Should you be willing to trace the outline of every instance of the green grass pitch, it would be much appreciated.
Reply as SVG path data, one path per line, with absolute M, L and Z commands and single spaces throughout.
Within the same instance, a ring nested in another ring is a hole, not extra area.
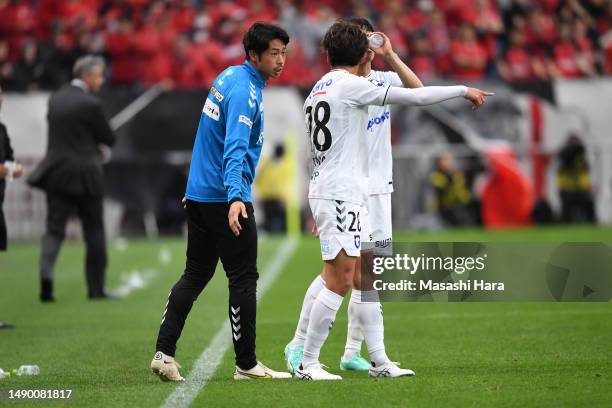
M 372 380 L 363 374 L 343 372 L 344 381 L 331 383 L 283 381 L 233 382 L 233 349 L 228 350 L 211 381 L 202 389 L 191 406 L 204 407 L 359 406 L 393 407 L 492 406 L 525 407 L 612 407 L 612 303 L 388 303 L 384 305 L 386 347 L 390 357 L 417 372 L 414 378 Z M 173 391 L 175 384 L 162 383 L 148 369 L 163 308 L 169 289 L 183 270 L 185 243 L 180 239 L 154 241 L 130 241 L 125 249 L 110 243 L 109 287 L 119 286 L 122 275 L 134 270 L 150 270 L 158 273 L 145 288 L 135 291 L 122 301 L 87 302 L 82 267 L 84 255 L 82 244 L 69 243 L 63 248 L 56 269 L 56 304 L 42 304 L 38 300 L 38 245 L 16 244 L 0 255 L 0 319 L 16 323 L 17 329 L 0 330 L 0 367 L 6 370 L 25 364 L 39 364 L 42 374 L 34 377 L 14 377 L 0 380 L 0 389 L 73 389 L 72 401 L 19 403 L 9 406 L 159 407 Z M 317 241 L 310 237 L 300 240 L 297 249 L 258 307 L 257 358 L 276 370 L 284 368 L 282 349 L 292 336 L 305 290 L 321 266 Z M 227 287 L 225 275 L 220 268 L 193 308 L 178 346 L 177 358 L 187 376 L 195 361 L 226 319 Z M 558 227 L 497 232 L 471 230 L 431 233 L 396 233 L 395 241 L 441 241 L 534 242 L 595 241 L 612 242 L 612 229 L 581 227 Z M 346 335 L 346 300 L 320 357 L 336 374 Z M 261 238 L 259 261 L 260 271 L 274 257 L 284 238 Z M 159 259 L 160 251 L 166 251 L 165 262 Z

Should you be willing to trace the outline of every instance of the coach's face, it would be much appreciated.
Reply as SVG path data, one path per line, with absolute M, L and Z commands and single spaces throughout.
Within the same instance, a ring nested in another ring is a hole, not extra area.
M 251 61 L 255 67 L 262 75 L 266 79 L 279 77 L 284 66 L 286 55 L 286 45 L 279 39 L 270 40 L 268 49 L 263 52 L 259 55 L 253 52 Z
M 105 80 L 104 75 L 104 65 L 96 65 L 87 73 L 83 75 L 82 79 L 87 85 L 89 89 L 92 93 L 98 92 L 104 83 Z

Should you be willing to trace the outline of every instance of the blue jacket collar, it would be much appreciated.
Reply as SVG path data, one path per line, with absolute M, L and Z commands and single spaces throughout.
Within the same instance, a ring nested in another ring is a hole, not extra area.
M 266 82 L 265 81 L 262 77 L 259 71 L 247 60 L 244 61 L 243 65 L 249 73 L 252 78 L 253 78 L 256 85 L 262 88 L 266 86 Z

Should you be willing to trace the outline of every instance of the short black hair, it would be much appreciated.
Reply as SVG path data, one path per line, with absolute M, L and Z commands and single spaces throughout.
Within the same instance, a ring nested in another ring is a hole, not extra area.
M 368 32 L 373 32 L 375 31 L 373 26 L 369 20 L 365 18 L 355 17 L 351 17 L 344 20 L 348 22 L 356 25 L 363 29 L 364 28 L 366 28 Z
M 243 36 L 243 44 L 247 59 L 249 56 L 249 51 L 253 51 L 258 55 L 260 55 L 269 48 L 269 42 L 275 39 L 280 39 L 286 46 L 289 42 L 289 35 L 283 28 L 269 23 L 261 22 L 255 22 Z
M 345 20 L 337 20 L 328 30 L 325 35 L 323 41 L 323 48 L 327 51 L 331 67 L 340 66 L 354 66 L 358 65 L 361 58 L 366 52 L 368 48 L 368 41 L 366 36 L 360 28 L 354 24 L 350 23 Z

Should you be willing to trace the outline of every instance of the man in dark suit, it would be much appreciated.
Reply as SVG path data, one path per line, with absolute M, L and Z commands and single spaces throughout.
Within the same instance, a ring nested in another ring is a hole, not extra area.
M 47 205 L 46 233 L 43 238 L 40 263 L 41 281 L 41 302 L 53 302 L 53 271 L 55 262 L 65 235 L 65 226 L 70 215 L 75 211 L 81 221 L 86 247 L 86 279 L 89 299 L 102 299 L 110 297 L 104 288 L 107 260 L 105 236 L 103 221 L 103 174 L 102 163 L 115 139 L 104 113 L 101 102 L 94 94 L 103 85 L 105 64 L 101 57 L 85 56 L 77 60 L 73 68 L 74 79 L 51 96 L 48 109 L 48 143 L 46 156 L 29 178 L 30 185 L 46 191 Z
M 6 182 L 21 176 L 23 169 L 22 165 L 15 161 L 9 137 L 5 125 L 0 122 L 0 251 L 6 251 L 7 245 L 7 230 L 3 210 L 3 206 Z M 0 87 L 0 110 L 3 102 L 2 90 Z M 0 328 L 2 328 L 2 322 L 0 322 Z

